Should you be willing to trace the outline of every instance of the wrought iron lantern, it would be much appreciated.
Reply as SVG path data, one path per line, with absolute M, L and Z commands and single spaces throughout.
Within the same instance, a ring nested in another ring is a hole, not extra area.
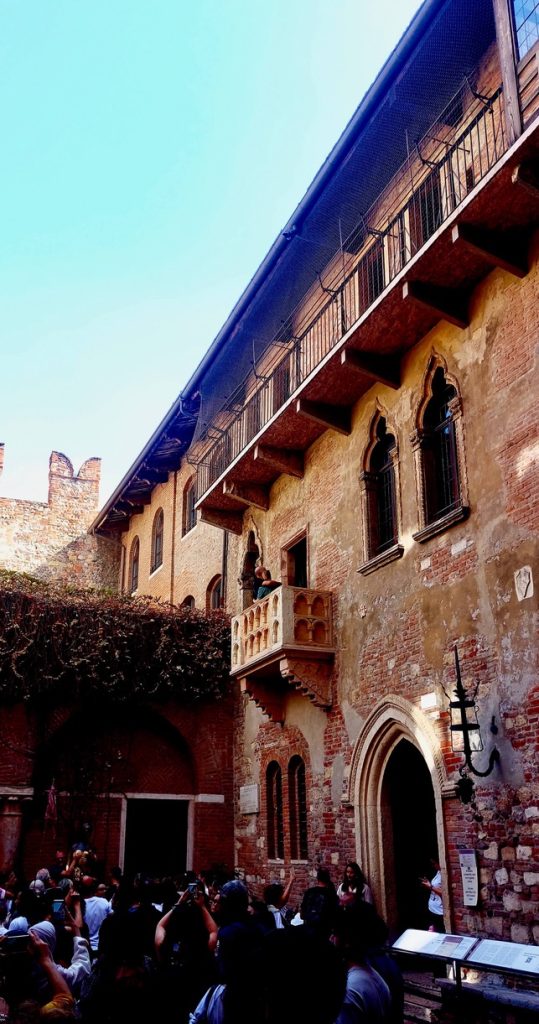
M 449 705 L 451 718 L 451 741 L 453 752 L 464 753 L 464 764 L 459 768 L 460 778 L 456 788 L 462 803 L 468 803 L 472 800 L 474 785 L 469 773 L 484 778 L 491 774 L 495 764 L 499 762 L 500 756 L 496 746 L 491 751 L 487 768 L 482 771 L 473 765 L 472 755 L 483 750 L 483 745 L 475 700 L 478 686 L 471 694 L 466 691 L 461 677 L 457 646 L 454 646 L 456 678 L 456 686 L 454 690 L 455 699 L 450 701 Z M 490 729 L 493 734 L 497 733 L 497 727 L 493 716 Z

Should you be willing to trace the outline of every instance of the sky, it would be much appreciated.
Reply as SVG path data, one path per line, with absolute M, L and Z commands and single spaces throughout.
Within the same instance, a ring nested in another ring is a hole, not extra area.
M 54 449 L 66 454 L 77 470 L 88 457 L 102 457 L 101 505 L 116 487 L 196 367 L 266 253 L 294 209 L 418 7 L 418 0 L 167 0 L 0 0 L 0 105 L 4 153 L 0 166 L 0 440 L 5 443 L 5 468 L 0 483 L 0 495 L 46 501 L 49 454 Z

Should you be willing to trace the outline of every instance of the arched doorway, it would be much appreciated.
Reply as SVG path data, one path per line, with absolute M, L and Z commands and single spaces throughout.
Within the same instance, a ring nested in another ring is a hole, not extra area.
M 425 918 L 419 919 L 427 905 L 427 891 L 419 885 L 419 877 L 429 874 L 429 857 L 438 854 L 444 882 L 446 878 L 442 797 L 454 794 L 454 785 L 447 780 L 438 737 L 431 722 L 422 711 L 405 699 L 395 695 L 388 695 L 375 706 L 358 737 L 351 764 L 349 798 L 355 807 L 356 858 L 363 868 L 373 891 L 377 909 L 387 922 L 391 937 L 396 937 L 404 928 L 425 925 Z M 445 926 L 449 927 L 450 913 L 445 913 Z M 443 904 L 449 912 L 447 897 Z
M 392 931 L 399 934 L 407 928 L 428 928 L 426 911 L 428 893 L 418 880 L 423 876 L 432 877 L 430 858 L 438 859 L 438 848 L 435 799 L 431 777 L 423 756 L 416 746 L 403 737 L 394 748 L 388 759 L 383 778 L 381 792 L 381 822 L 383 837 L 387 902 L 387 915 Z

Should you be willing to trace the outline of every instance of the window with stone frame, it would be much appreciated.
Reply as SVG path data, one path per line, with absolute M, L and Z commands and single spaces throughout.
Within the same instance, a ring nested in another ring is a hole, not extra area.
M 440 530 L 464 518 L 468 513 L 461 401 L 456 381 L 448 374 L 447 369 L 441 360 L 433 358 L 426 376 L 424 393 L 417 420 L 417 428 L 411 438 L 416 464 L 416 474 L 420 520 L 420 529 L 414 536 L 415 540 L 423 541 Z
M 290 856 L 292 860 L 304 860 L 308 859 L 307 826 L 306 772 L 304 760 L 298 755 L 291 757 L 288 768 L 289 823 L 290 845 Z
M 161 566 L 163 561 L 163 547 L 164 525 L 164 513 L 161 507 L 156 513 L 153 523 L 152 533 L 151 556 L 151 567 L 150 571 L 153 572 Z
M 129 574 L 129 591 L 132 595 L 138 588 L 140 555 L 140 545 L 139 538 L 135 537 L 132 543 L 130 551 Z
M 185 486 L 183 494 L 182 536 L 184 536 L 196 526 L 197 522 L 197 514 L 195 509 L 196 495 L 196 477 L 192 476 Z
M 181 603 L 181 607 L 188 608 L 192 610 L 195 608 L 195 598 L 191 595 L 187 595 Z
M 266 802 L 267 824 L 267 851 L 269 859 L 284 860 L 284 832 L 283 809 L 282 778 L 281 766 L 275 760 L 268 765 L 266 772 Z
M 363 470 L 360 477 L 364 544 L 364 562 L 359 571 L 366 575 L 379 566 L 402 555 L 404 549 L 398 544 L 399 522 L 398 450 L 394 432 L 388 426 L 386 416 L 378 409 L 371 422 L 369 440 L 363 460 Z

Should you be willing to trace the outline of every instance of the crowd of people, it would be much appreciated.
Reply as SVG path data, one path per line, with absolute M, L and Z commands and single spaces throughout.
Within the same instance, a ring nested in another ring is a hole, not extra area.
M 337 890 L 327 869 L 320 867 L 312 884 L 299 896 L 293 870 L 285 884 L 278 880 L 266 886 L 260 899 L 250 893 L 244 882 L 223 870 L 190 872 L 180 879 L 150 879 L 142 875 L 127 880 L 117 868 L 104 879 L 99 877 L 98 865 L 92 852 L 78 847 L 67 860 L 61 849 L 50 867 L 39 869 L 31 883 L 23 885 L 14 873 L 0 883 L 0 1021 L 24 1024 L 39 1020 L 79 1020 L 93 1024 L 136 1024 L 150 1019 L 179 1024 L 286 1024 L 304 1021 L 313 1024 L 400 1024 L 403 1016 L 403 984 L 397 964 L 384 948 L 387 930 L 374 908 L 366 879 L 357 864 L 349 863 Z

